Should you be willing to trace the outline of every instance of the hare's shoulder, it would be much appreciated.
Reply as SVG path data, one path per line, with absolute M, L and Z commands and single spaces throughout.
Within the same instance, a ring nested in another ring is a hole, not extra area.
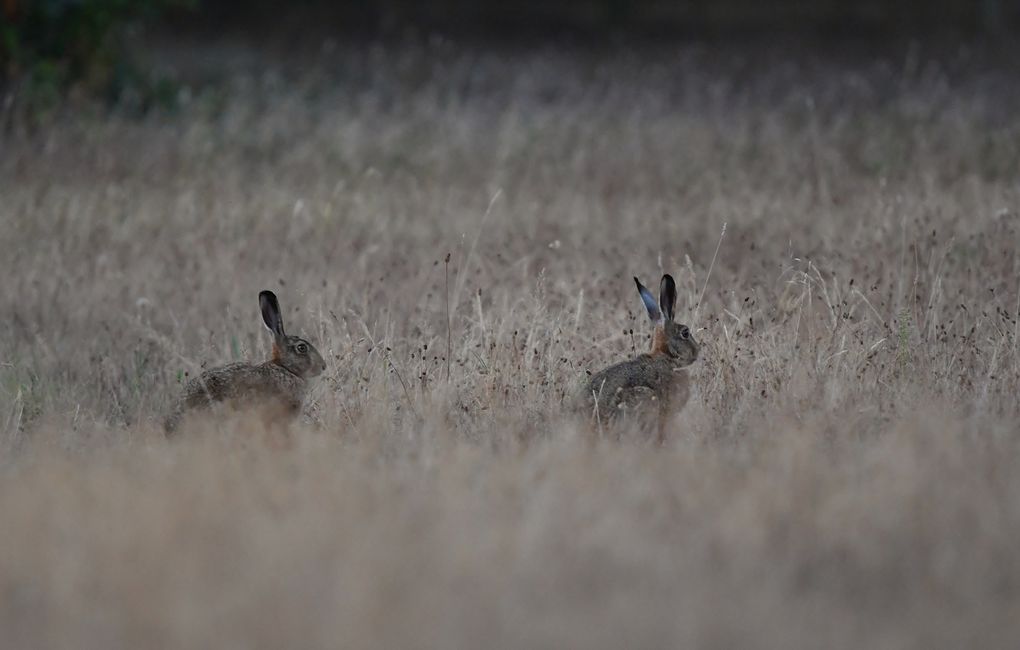
M 269 361 L 254 367 L 266 384 L 282 391 L 298 393 L 303 390 L 307 383 L 305 379 L 293 373 L 277 363 Z
M 236 386 L 240 389 L 245 390 L 266 391 L 288 393 L 299 391 L 305 384 L 305 380 L 278 364 L 271 361 L 255 365 L 242 363 L 232 364 L 219 369 L 223 376 L 224 381 Z

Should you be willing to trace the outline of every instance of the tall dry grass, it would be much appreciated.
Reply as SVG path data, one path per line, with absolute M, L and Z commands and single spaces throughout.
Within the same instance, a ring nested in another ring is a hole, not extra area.
M 0 627 L 7 647 L 828 647 L 1013 647 L 1020 636 L 1020 437 L 1017 430 L 1019 92 L 1010 71 L 962 53 L 935 59 L 918 48 L 897 56 L 765 55 L 708 47 L 600 54 L 551 49 L 531 53 L 464 50 L 439 42 L 424 47 L 351 49 L 285 63 L 218 50 L 230 74 L 196 93 L 180 114 L 142 120 L 73 114 L 32 135 L 6 134 L 0 144 L 0 253 Z M 673 272 L 682 292 L 678 311 L 704 345 L 691 399 L 665 448 L 651 447 L 635 431 L 621 440 L 596 437 L 563 410 L 585 373 L 645 348 L 649 331 L 630 276 L 651 281 Z M 183 380 L 208 364 L 263 357 L 269 342 L 258 317 L 256 293 L 266 287 L 279 293 L 289 329 L 315 341 L 329 363 L 287 445 L 245 416 L 201 424 L 176 445 L 164 441 L 158 424 Z M 707 271 L 725 224 L 726 232 L 710 278 Z

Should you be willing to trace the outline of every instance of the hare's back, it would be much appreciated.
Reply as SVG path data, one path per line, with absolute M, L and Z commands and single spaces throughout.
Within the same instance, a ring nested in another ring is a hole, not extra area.
M 594 375 L 588 383 L 588 402 L 598 402 L 600 414 L 610 415 L 634 410 L 663 399 L 670 390 L 672 382 L 671 373 L 666 365 L 659 360 L 647 355 L 642 355 L 636 358 L 613 365 Z
M 220 403 L 243 409 L 254 408 L 269 419 L 292 417 L 300 411 L 304 395 L 304 380 L 274 363 L 255 365 L 243 363 L 236 363 L 207 370 L 186 384 L 181 397 L 163 425 L 168 435 L 177 430 L 186 413 L 195 410 L 204 410 Z
M 593 375 L 588 383 L 589 393 L 593 395 L 612 395 L 624 390 L 636 387 L 643 387 L 654 388 L 658 381 L 657 368 L 646 355 L 615 364 Z
M 605 369 L 592 376 L 587 386 L 587 398 L 598 402 L 604 405 L 615 405 L 623 399 L 635 388 L 648 388 L 649 384 L 646 370 L 642 359 L 638 358 L 618 363 Z
M 289 401 L 299 398 L 300 387 L 303 381 L 283 368 L 271 363 L 256 365 L 245 363 L 234 363 L 205 371 L 198 377 L 189 382 L 185 389 L 185 399 L 189 406 L 196 406 L 204 402 L 233 401 L 277 396 Z

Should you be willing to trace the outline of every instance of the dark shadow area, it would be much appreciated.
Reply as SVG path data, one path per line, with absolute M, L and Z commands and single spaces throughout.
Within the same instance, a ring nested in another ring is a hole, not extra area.
M 332 32 L 337 35 L 382 37 L 411 30 L 436 31 L 455 36 L 503 39 L 563 37 L 594 38 L 609 36 L 643 37 L 728 36 L 796 33 L 802 36 L 837 36 L 872 37 L 938 35 L 975 36 L 1014 31 L 1020 18 L 1020 5 L 1002 0 L 904 0 L 900 1 L 782 0 L 762 2 L 751 0 L 568 0 L 552 3 L 535 0 L 490 1 L 446 0 L 422 3 L 411 0 L 365 0 L 342 2 L 307 0 L 282 4 L 268 1 L 206 0 L 186 12 L 177 12 L 174 19 L 176 26 L 221 32 L 238 30 L 283 34 L 292 31 Z

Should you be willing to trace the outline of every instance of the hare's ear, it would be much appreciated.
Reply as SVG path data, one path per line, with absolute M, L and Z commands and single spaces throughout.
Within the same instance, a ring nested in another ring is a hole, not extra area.
M 664 274 L 661 280 L 660 287 L 660 298 L 659 302 L 660 308 L 664 316 L 667 321 L 674 321 L 676 298 L 676 286 L 674 280 L 670 274 Z
M 645 286 L 641 284 L 637 277 L 633 277 L 642 300 L 647 310 L 649 317 L 652 321 L 657 323 L 662 320 L 662 314 L 654 297 Z
M 262 315 L 267 328 L 272 332 L 276 338 L 283 338 L 285 334 L 282 317 L 279 304 L 276 296 L 272 291 L 264 290 L 259 293 L 259 299 Z

